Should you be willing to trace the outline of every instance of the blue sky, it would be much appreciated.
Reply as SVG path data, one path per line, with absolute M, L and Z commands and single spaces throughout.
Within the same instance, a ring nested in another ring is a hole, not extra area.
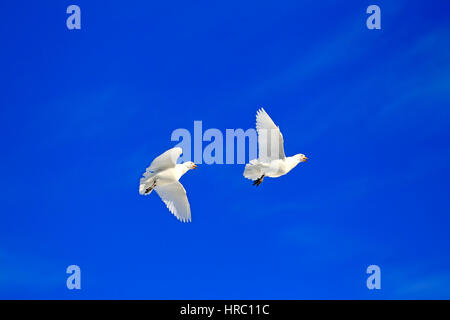
M 227 1 L 165 2 L 143 1 L 45 1 L 29 3 L 0 2 L 0 86 L 0 140 L 2 173 L 0 199 L 0 299 L 411 299 L 450 298 L 450 208 L 449 191 L 450 171 L 450 4 L 446 1 L 318 1 Z M 311 160 L 280 179 L 267 179 L 257 190 L 242 175 L 244 165 L 202 165 L 182 178 L 192 209 L 193 223 L 180 224 L 167 210 L 156 194 L 144 198 L 138 194 L 139 177 L 154 157 L 177 144 L 169 140 L 175 128 L 193 129 L 194 120 L 202 120 L 204 129 L 253 128 L 257 108 L 264 107 L 284 133 L 286 154 L 305 153 Z M 79 264 L 82 274 L 82 290 L 73 292 L 66 288 L 66 266 Z M 66 28 L 66 7 L 72 3 L 81 6 L 82 30 L 70 31 Z M 381 6 L 382 30 L 367 30 L 365 9 L 372 3 Z M 382 290 L 367 290 L 365 268 L 372 264 L 380 265 Z

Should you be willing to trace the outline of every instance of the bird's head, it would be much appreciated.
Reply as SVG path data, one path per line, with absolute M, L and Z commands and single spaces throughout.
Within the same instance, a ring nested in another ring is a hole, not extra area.
M 197 166 L 194 162 L 190 161 L 186 162 L 182 164 L 188 169 L 186 170 L 196 169 L 197 167 Z
M 305 162 L 309 159 L 303 154 L 297 154 L 294 156 L 299 163 L 301 162 Z

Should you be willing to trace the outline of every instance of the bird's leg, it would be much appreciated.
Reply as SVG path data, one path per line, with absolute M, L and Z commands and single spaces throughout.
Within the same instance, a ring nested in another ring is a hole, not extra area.
M 152 191 L 156 185 L 156 179 L 155 179 L 152 185 L 153 186 L 148 187 L 145 191 L 146 194 L 150 193 Z
M 253 184 L 254 185 L 258 186 L 262 183 L 265 176 L 266 175 L 262 175 L 262 176 L 254 181 Z

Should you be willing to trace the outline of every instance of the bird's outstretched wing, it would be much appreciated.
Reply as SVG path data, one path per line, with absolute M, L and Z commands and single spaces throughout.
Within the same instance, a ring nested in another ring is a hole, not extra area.
M 258 159 L 264 162 L 269 162 L 273 160 L 280 159 L 284 160 L 285 158 L 283 137 L 278 126 L 277 127 L 270 117 L 262 107 L 261 109 L 257 111 L 256 118 L 256 127 L 258 134 L 258 146 L 259 150 Z
M 186 192 L 184 188 L 179 181 L 172 183 L 156 187 L 155 190 L 160 197 L 166 205 L 170 212 L 176 216 L 180 221 L 185 222 L 191 222 L 191 215 L 190 206 L 188 201 Z
M 171 168 L 175 167 L 176 165 L 177 160 L 182 153 L 182 149 L 180 147 L 177 147 L 170 149 L 165 152 L 153 160 L 151 164 L 147 169 L 147 172 L 156 172 L 165 170 Z

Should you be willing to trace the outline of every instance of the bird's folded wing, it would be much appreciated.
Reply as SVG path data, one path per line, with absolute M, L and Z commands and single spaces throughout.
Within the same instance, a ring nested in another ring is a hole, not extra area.
M 177 160 L 182 153 L 182 149 L 180 147 L 176 147 L 171 149 L 170 149 L 165 152 L 156 158 L 155 158 L 151 164 L 147 169 L 147 172 L 152 171 L 162 171 L 171 168 L 175 167 L 176 165 Z
M 258 135 L 259 159 L 264 162 L 279 159 L 285 160 L 284 148 L 284 144 L 283 137 L 278 126 L 277 127 L 273 121 L 263 108 L 257 111 L 256 120 L 256 127 Z
M 190 206 L 188 201 L 186 192 L 184 188 L 179 181 L 172 183 L 156 187 L 155 190 L 160 197 L 166 205 L 170 212 L 176 216 L 180 220 L 184 222 L 191 222 L 191 215 Z

